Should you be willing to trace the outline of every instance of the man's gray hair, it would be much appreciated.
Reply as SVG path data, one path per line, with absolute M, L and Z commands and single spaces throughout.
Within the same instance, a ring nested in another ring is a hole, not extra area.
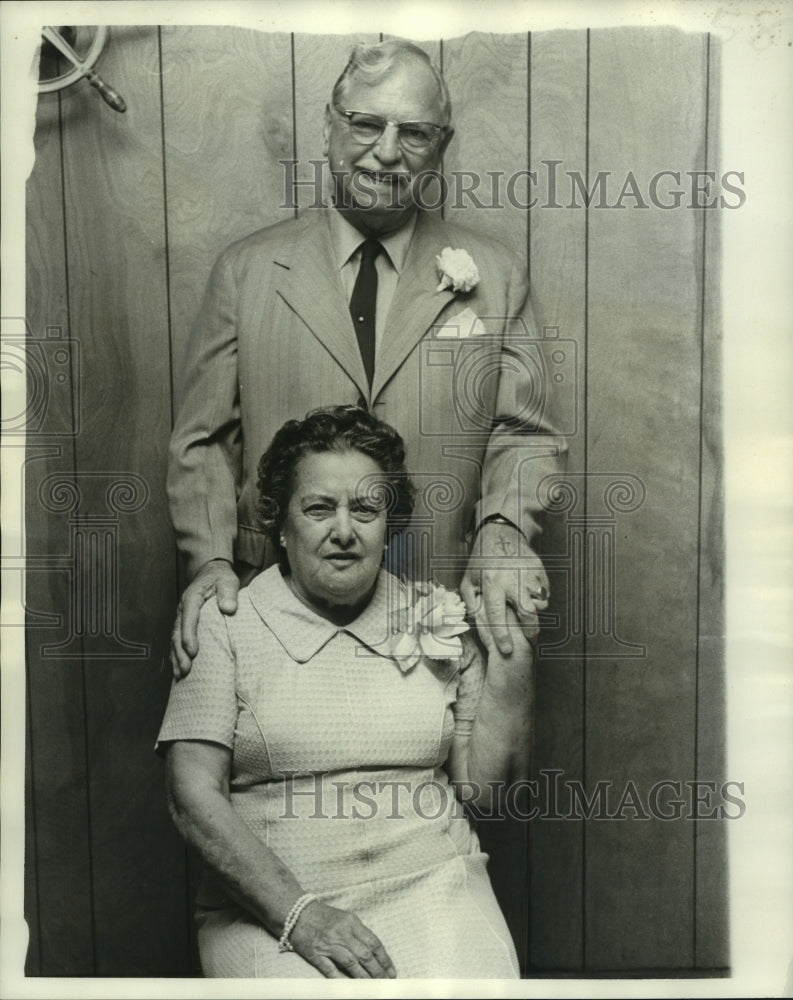
M 374 86 L 389 75 L 395 65 L 403 65 L 409 62 L 418 62 L 428 68 L 437 84 L 444 122 L 437 124 L 448 124 L 451 119 L 451 103 L 448 90 L 441 74 L 433 64 L 426 52 L 416 45 L 404 39 L 391 39 L 375 44 L 358 44 L 353 48 L 349 61 L 334 86 L 332 93 L 332 100 L 335 105 L 343 102 L 348 79 L 354 76 L 358 77 L 369 86 Z

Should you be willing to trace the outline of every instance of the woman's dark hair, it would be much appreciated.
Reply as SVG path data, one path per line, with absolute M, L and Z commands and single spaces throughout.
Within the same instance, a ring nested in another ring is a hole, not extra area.
M 415 489 L 405 467 L 405 449 L 403 440 L 394 428 L 360 407 L 349 405 L 336 405 L 311 410 L 303 420 L 289 420 L 276 432 L 270 445 L 258 463 L 258 518 L 285 569 L 288 565 L 285 552 L 280 544 L 280 536 L 294 484 L 294 473 L 299 460 L 309 453 L 356 450 L 371 458 L 380 468 L 385 476 L 361 484 L 361 495 L 384 505 L 387 513 L 387 533 L 389 537 L 405 527 L 412 513 Z

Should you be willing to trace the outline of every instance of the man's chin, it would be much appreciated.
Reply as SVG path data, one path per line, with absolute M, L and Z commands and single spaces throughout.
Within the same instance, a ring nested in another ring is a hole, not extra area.
M 349 222 L 361 231 L 367 231 L 373 233 L 383 233 L 396 230 L 405 225 L 414 214 L 416 207 L 414 203 L 403 206 L 396 206 L 389 204 L 377 204 L 369 206 L 354 205 L 348 208 L 336 205 Z

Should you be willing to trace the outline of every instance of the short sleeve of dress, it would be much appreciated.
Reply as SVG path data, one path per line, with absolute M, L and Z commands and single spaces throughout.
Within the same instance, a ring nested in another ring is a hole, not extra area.
M 198 628 L 199 651 L 187 676 L 172 683 L 168 704 L 155 748 L 159 752 L 163 752 L 167 743 L 179 740 L 203 740 L 218 743 L 232 749 L 238 712 L 236 681 L 235 659 L 228 635 L 226 621 L 213 598 L 204 604 L 201 610 Z
M 458 684 L 457 698 L 453 706 L 455 736 L 470 736 L 477 713 L 481 693 L 485 678 L 485 666 L 484 657 L 478 644 L 470 633 L 462 635 L 463 651 L 463 665 L 461 669 Z

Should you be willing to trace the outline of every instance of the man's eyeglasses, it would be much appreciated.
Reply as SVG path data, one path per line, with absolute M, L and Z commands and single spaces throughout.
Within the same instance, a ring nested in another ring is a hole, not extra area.
M 433 123 L 412 121 L 400 122 L 389 120 L 377 115 L 353 110 L 345 110 L 334 104 L 335 110 L 346 119 L 352 138 L 362 145 L 373 145 L 380 139 L 387 125 L 394 125 L 398 131 L 398 141 L 404 150 L 417 153 L 425 152 L 434 146 L 448 132 L 448 126 L 441 126 Z

